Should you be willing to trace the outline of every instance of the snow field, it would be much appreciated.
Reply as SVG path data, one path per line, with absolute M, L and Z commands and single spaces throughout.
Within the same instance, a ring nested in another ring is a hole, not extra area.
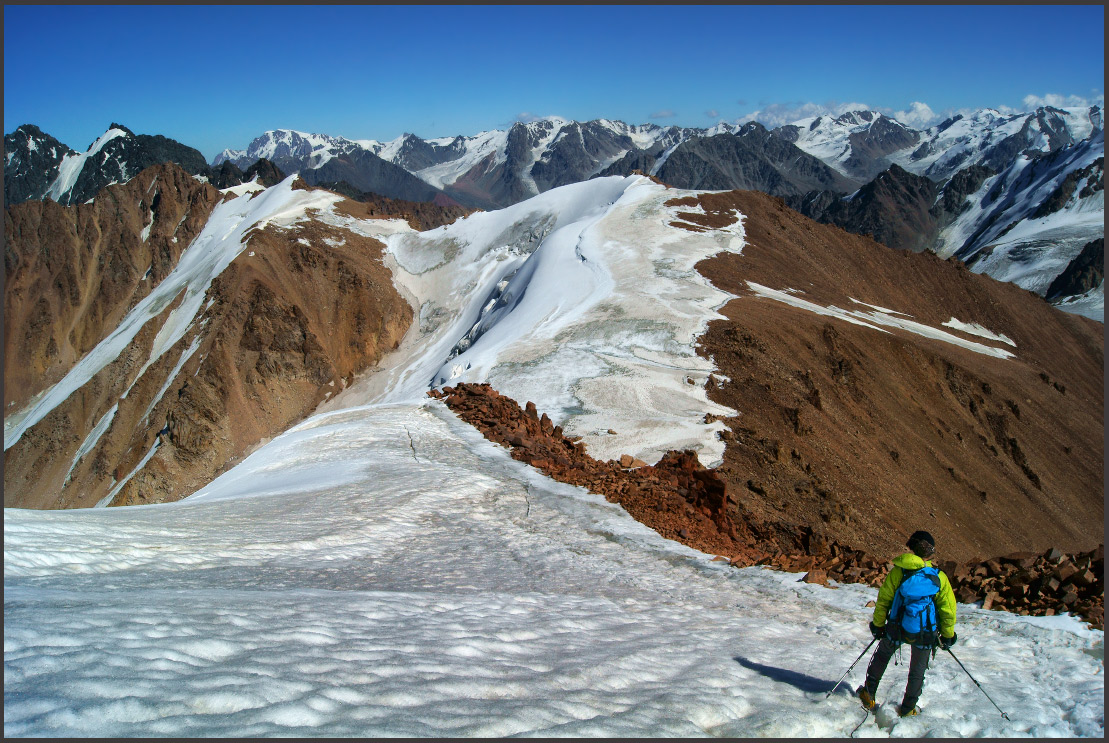
M 397 232 L 384 235 L 397 285 L 417 309 L 417 320 L 397 351 L 382 361 L 379 369 L 326 403 L 321 411 L 374 402 L 422 399 L 431 385 L 441 387 L 463 382 L 486 382 L 519 402 L 532 401 L 569 435 L 582 436 L 592 456 L 603 460 L 629 453 L 652 463 L 670 449 L 695 449 L 707 466 L 723 458 L 722 423 L 704 424 L 704 414 L 730 415 L 734 412 L 708 401 L 703 384 L 715 367 L 693 350 L 696 338 L 730 296 L 716 289 L 692 268 L 697 261 L 724 250 L 740 251 L 743 238 L 741 221 L 723 230 L 697 234 L 668 226 L 674 211 L 662 203 L 681 194 L 639 177 L 610 177 L 565 186 L 496 212 L 478 213 L 453 224 L 423 233 Z
M 454 417 L 440 402 L 368 406 L 316 416 L 269 443 L 191 498 L 169 505 L 56 512 L 5 511 L 5 735 L 92 736 L 716 736 L 845 737 L 864 715 L 847 690 L 860 683 L 862 664 L 826 702 L 825 694 L 869 640 L 866 603 L 877 591 L 859 584 L 828 588 L 798 582 L 799 575 L 754 568 L 736 570 L 655 534 L 597 495 L 546 479 Z M 1014 721 L 1005 723 L 950 658 L 937 657 L 924 688 L 925 716 L 879 728 L 869 719 L 857 736 L 1101 736 L 1103 729 L 1103 636 L 1067 617 L 1031 619 L 960 606 L 958 656 Z M 886 705 L 900 700 L 905 669 L 891 664 L 878 697 Z

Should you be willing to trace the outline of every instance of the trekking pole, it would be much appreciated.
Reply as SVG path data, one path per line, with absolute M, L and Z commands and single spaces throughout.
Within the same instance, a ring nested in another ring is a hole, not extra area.
M 992 700 L 979 683 L 974 678 L 949 648 L 944 649 L 954 658 L 959 665 L 967 674 L 975 685 L 979 688 L 986 697 L 999 711 L 1005 720 L 1010 720 L 1004 711 Z
M 864 649 L 860 655 L 851 665 L 840 678 L 832 689 L 826 694 L 825 699 L 829 697 L 846 677 L 855 666 L 863 657 L 870 648 L 877 640 L 879 638 L 874 638 Z

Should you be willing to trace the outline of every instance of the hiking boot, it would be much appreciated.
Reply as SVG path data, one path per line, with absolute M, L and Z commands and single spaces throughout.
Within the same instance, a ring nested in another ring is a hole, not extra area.
M 903 717 L 916 716 L 920 714 L 920 709 L 915 706 L 907 710 L 903 707 L 899 705 L 898 709 L 898 713 L 899 717 Z
M 859 686 L 856 692 L 864 708 L 869 711 L 873 711 L 877 705 L 871 693 L 867 690 L 865 686 Z

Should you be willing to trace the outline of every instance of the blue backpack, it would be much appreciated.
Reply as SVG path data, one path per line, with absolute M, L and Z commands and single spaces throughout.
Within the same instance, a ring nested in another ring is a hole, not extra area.
M 906 570 L 891 604 L 889 626 L 900 626 L 903 635 L 910 635 L 915 644 L 931 645 L 938 630 L 934 597 L 940 590 L 939 571 L 934 567 L 927 566 L 916 570 Z

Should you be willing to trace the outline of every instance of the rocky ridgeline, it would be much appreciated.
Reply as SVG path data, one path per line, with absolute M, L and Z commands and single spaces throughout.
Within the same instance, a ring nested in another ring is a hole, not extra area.
M 554 425 L 546 414 L 539 415 L 533 403 L 528 402 L 524 410 L 512 399 L 502 395 L 488 385 L 465 384 L 429 392 L 431 396 L 441 399 L 459 416 L 479 429 L 489 439 L 512 449 L 513 458 L 530 464 L 558 481 L 584 487 L 622 505 L 633 517 L 667 537 L 719 554 L 741 554 L 743 545 L 751 543 L 753 534 L 735 531 L 735 524 L 728 516 L 726 486 L 712 471 L 701 466 L 694 452 L 670 452 L 653 467 L 626 455 L 619 460 L 601 462 L 587 455 L 583 443 L 565 436 L 561 428 Z
M 579 438 L 570 438 L 530 401 L 524 407 L 485 384 L 462 383 L 428 394 L 440 400 L 489 439 L 511 449 L 513 458 L 531 465 L 558 481 L 584 487 L 620 505 L 634 518 L 667 537 L 741 567 L 763 565 L 793 572 L 806 571 L 802 581 L 827 585 L 829 580 L 879 586 L 891 565 L 803 526 L 758 520 L 744 514 L 717 473 L 702 466 L 693 451 L 670 451 L 653 466 L 625 454 L 618 460 L 599 461 L 589 456 Z M 1020 614 L 1051 615 L 1068 611 L 1082 616 L 1099 630 L 1103 627 L 1103 546 L 1089 552 L 1069 556 L 1054 548 L 1043 554 L 1023 553 L 960 565 L 950 562 L 938 565 L 949 575 L 958 600 L 964 603 L 983 601 L 984 608 L 1002 609 Z

